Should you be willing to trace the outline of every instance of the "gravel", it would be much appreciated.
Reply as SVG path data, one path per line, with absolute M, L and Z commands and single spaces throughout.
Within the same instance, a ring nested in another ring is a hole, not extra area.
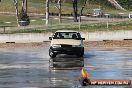
M 123 48 L 132 47 L 132 40 L 125 40 L 121 41 L 111 40 L 107 40 L 103 41 L 84 41 L 84 46 L 87 48 Z M 49 47 L 50 43 L 51 42 L 42 42 L 44 43 L 40 42 L 42 43 L 0 43 L 0 48 L 32 48 L 45 47 Z

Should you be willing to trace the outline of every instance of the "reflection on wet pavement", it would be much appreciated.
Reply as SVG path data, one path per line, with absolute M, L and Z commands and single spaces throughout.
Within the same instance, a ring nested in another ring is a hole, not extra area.
M 132 49 L 89 49 L 85 50 L 85 53 L 84 58 L 79 58 L 72 56 L 67 56 L 61 55 L 54 59 L 50 59 L 48 55 L 48 47 L 46 48 L 37 48 L 29 49 L 31 48 L 4 49 L 0 49 L 0 88 L 5 88 L 3 87 L 10 88 L 45 88 L 45 87 L 49 88 L 53 87 L 60 88 L 64 87 L 65 88 L 82 88 L 78 80 L 81 75 L 80 69 L 84 66 L 85 68 L 89 73 L 90 79 L 128 79 L 132 80 Z M 86 88 L 132 88 L 132 87 L 126 87 L 114 86 L 110 87 L 100 86 L 101 87 L 93 86 L 85 87 Z M 54 68 L 59 68 L 59 71 L 58 69 Z
M 76 69 L 82 69 L 80 68 L 84 67 L 84 58 L 79 58 L 69 55 L 71 56 L 65 55 L 61 56 L 63 55 L 60 56 L 56 58 L 50 59 L 49 62 L 50 65 L 49 65 L 51 69 L 55 69 L 59 70 L 57 69 L 62 70 L 67 70 L 70 69 L 68 70 L 73 69 L 71 70 Z

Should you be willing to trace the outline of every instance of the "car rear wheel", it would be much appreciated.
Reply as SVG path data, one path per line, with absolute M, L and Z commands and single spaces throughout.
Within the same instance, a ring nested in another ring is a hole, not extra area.
M 84 48 L 81 52 L 76 54 L 78 57 L 83 57 L 84 55 Z
M 49 55 L 51 58 L 55 58 L 56 56 L 56 54 L 51 51 L 51 48 L 49 51 Z

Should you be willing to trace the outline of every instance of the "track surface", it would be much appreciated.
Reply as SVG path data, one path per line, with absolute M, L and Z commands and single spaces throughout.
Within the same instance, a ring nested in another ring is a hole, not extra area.
M 90 80 L 91 79 L 128 79 L 132 80 L 132 49 L 125 48 L 125 49 L 117 48 L 119 49 L 85 49 L 85 53 L 84 58 L 83 58 L 78 58 L 75 56 L 60 55 L 58 56 L 53 60 L 48 56 L 48 47 L 44 47 L 40 48 L 18 48 L 0 49 L 0 88 L 5 88 L 3 87 L 10 88 L 49 88 L 54 87 L 58 88 L 62 87 L 69 88 L 82 88 L 82 87 L 77 79 L 81 76 L 81 72 L 80 68 L 84 65 L 86 71 L 88 71 Z M 96 86 L 92 86 L 90 87 L 84 87 L 87 88 L 132 88 L 130 87 L 108 87 L 102 86 L 98 87 Z M 51 69 L 55 67 L 62 69 L 64 70 L 53 70 Z M 79 67 L 77 68 L 75 70 L 75 67 Z M 68 68 L 68 70 L 65 69 Z M 83 59 L 84 59 L 84 63 L 83 60 Z

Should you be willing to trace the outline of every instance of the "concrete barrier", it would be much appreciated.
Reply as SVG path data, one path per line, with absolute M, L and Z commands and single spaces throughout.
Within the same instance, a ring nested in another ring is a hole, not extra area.
M 48 34 L 44 33 L 18 33 L 16 34 L 0 34 L 0 43 L 25 43 L 36 42 L 40 42 L 49 41 L 49 36 L 52 36 L 52 33 L 46 33 Z M 126 39 L 124 40 L 130 39 L 131 41 L 132 37 L 132 31 L 126 30 L 128 31 L 124 30 L 121 30 L 117 31 L 107 31 L 91 32 L 81 32 L 82 36 L 83 37 L 87 40 L 85 41 L 96 41 L 111 40 L 122 40 Z
M 105 31 L 93 32 L 89 32 L 88 35 L 88 40 L 91 41 L 96 41 L 109 40 L 121 40 L 128 39 L 132 39 L 132 31 L 126 30 L 121 30 L 117 31 Z
M 0 43 L 5 43 L 9 42 L 10 44 L 10 42 L 21 43 L 26 43 L 35 42 L 39 42 L 48 41 L 49 39 L 49 35 L 50 35 L 52 34 L 47 34 L 43 33 L 39 34 L 41 33 L 18 33 L 16 34 L 1 34 L 0 37 Z

